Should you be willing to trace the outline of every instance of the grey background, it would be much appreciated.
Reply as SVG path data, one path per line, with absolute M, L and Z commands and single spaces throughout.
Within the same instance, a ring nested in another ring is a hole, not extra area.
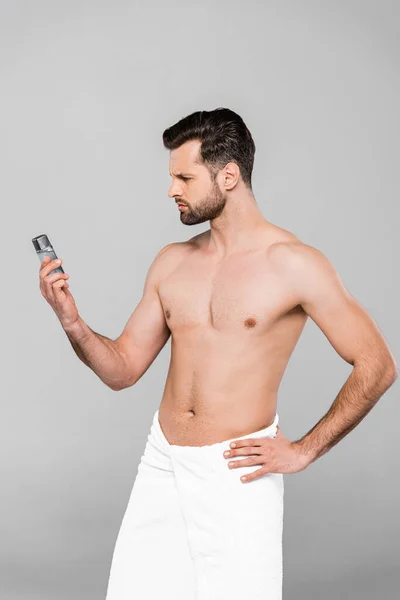
M 174 201 L 168 198 L 168 153 L 161 144 L 162 130 L 192 111 L 227 106 L 242 115 L 255 140 L 254 192 L 265 218 L 288 229 L 329 256 L 347 286 L 377 322 L 398 361 L 399 357 L 399 289 L 395 265 L 398 257 L 400 97 L 399 46 L 400 12 L 397 1 L 171 2 L 0 1 L 0 84 L 2 255 L 2 355 L 0 445 L 0 597 L 9 600 L 104 599 L 114 544 L 155 410 L 159 407 L 168 366 L 170 341 L 137 385 L 118 393 L 111 391 L 76 357 L 56 317 L 39 292 L 39 262 L 32 247 L 31 237 L 47 232 L 61 258 L 82 318 L 96 331 L 116 339 L 140 299 L 147 270 L 157 251 L 170 241 L 183 240 L 208 228 L 208 223 L 188 228 L 181 224 Z M 303 472 L 285 477 L 284 555 L 284 599 L 395 599 L 399 588 L 398 449 L 399 415 L 397 382 L 359 426 L 327 454 Z M 310 319 L 290 362 L 281 385 L 278 409 L 282 431 L 292 440 L 307 432 L 328 409 L 351 370 Z

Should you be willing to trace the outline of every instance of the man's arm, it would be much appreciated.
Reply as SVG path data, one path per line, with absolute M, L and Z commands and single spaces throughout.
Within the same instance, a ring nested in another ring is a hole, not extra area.
M 131 316 L 121 335 L 115 340 L 110 339 L 95 332 L 80 317 L 74 325 L 64 329 L 77 355 L 88 367 L 92 369 L 107 386 L 116 391 L 121 390 L 134 384 L 147 369 L 168 340 L 170 333 L 166 323 L 158 295 L 157 288 L 165 266 L 165 254 L 168 249 L 179 243 L 167 245 L 160 250 L 151 265 L 146 277 L 142 299 Z
M 170 337 L 171 332 L 166 322 L 163 309 L 158 292 L 158 287 L 161 280 L 173 267 L 180 254 L 182 243 L 176 242 L 167 245 L 158 253 L 149 270 L 145 281 L 143 297 L 126 324 L 121 334 L 114 342 L 123 358 L 127 367 L 128 376 L 123 387 L 129 387 L 138 381 L 149 368 Z
M 330 261 L 318 250 L 308 245 L 296 243 L 287 245 L 283 250 L 286 256 L 281 255 L 288 281 L 292 289 L 294 299 L 320 328 L 338 354 L 354 368 L 327 413 L 307 434 L 293 443 L 304 455 L 308 465 L 324 454 L 355 428 L 397 378 L 397 366 L 383 336 L 374 321 L 362 306 L 346 289 Z
M 72 325 L 62 325 L 65 332 L 76 354 L 85 365 L 92 369 L 107 386 L 114 390 L 119 389 L 120 382 L 126 380 L 126 366 L 123 358 L 116 348 L 114 341 L 92 330 L 80 316 L 77 321 Z

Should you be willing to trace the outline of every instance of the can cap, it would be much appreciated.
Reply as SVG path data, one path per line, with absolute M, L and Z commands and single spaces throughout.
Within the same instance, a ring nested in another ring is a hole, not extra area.
M 42 234 L 32 239 L 33 244 L 37 252 L 46 249 L 49 245 L 50 247 L 50 242 L 47 235 L 46 234 Z

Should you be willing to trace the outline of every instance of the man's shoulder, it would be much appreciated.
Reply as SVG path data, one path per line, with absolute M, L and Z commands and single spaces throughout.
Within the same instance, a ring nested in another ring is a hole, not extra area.
M 192 250 L 200 248 L 202 244 L 205 240 L 207 236 L 208 232 L 206 231 L 196 235 L 192 237 L 187 240 L 179 241 L 172 242 L 162 247 L 158 254 L 159 255 L 167 256 L 172 258 L 176 258 L 178 259 Z
M 160 280 L 165 279 L 166 276 L 172 272 L 187 255 L 187 254 L 193 246 L 190 239 L 187 241 L 177 241 L 169 243 L 161 247 L 152 262 L 152 269 L 156 271 Z
M 275 266 L 280 273 L 300 277 L 307 276 L 320 275 L 325 271 L 332 270 L 333 266 L 328 258 L 322 251 L 315 247 L 302 241 L 295 236 L 292 239 L 280 240 L 272 244 L 268 249 L 268 258 L 271 264 Z
M 161 257 L 168 260 L 174 260 L 178 259 L 184 255 L 192 248 L 196 245 L 195 237 L 184 241 L 177 241 L 169 243 L 165 245 L 161 248 L 157 254 L 156 258 Z M 199 236 L 195 236 L 196 238 Z

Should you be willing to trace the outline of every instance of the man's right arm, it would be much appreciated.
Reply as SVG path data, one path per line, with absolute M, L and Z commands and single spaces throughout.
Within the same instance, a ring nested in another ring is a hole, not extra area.
M 181 243 L 177 242 L 167 245 L 160 250 L 151 265 L 146 277 L 142 299 L 129 319 L 121 335 L 115 340 L 110 339 L 95 332 L 85 323 L 80 316 L 73 326 L 63 327 L 77 356 L 90 368 L 94 371 L 107 386 L 116 391 L 124 389 L 134 384 L 147 370 L 168 340 L 171 333 L 166 323 L 163 310 L 158 293 L 158 285 L 170 260 L 167 259 L 168 252 L 172 247 L 176 248 Z

